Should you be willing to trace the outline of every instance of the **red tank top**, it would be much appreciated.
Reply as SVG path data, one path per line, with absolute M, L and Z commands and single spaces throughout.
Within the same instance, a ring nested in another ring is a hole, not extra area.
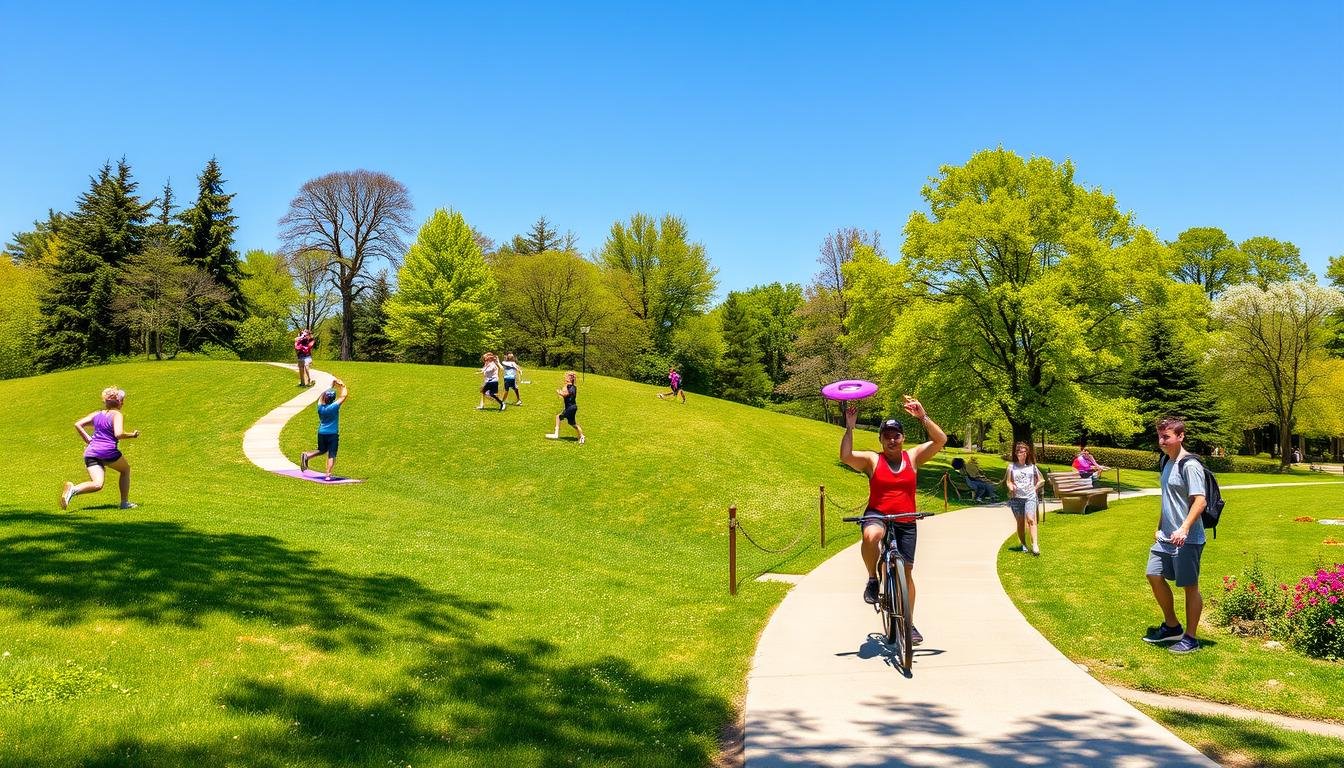
M 867 505 L 868 510 L 890 515 L 908 513 L 913 514 L 916 510 L 915 496 L 916 484 L 916 472 L 908 452 L 903 452 L 903 461 L 899 471 L 893 473 L 885 455 L 879 454 L 876 470 L 870 480 L 870 492 Z

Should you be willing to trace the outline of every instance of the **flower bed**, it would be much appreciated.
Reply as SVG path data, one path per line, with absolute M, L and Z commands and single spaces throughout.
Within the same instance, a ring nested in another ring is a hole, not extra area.
M 1332 568 L 1323 568 L 1291 585 L 1282 583 L 1276 584 L 1265 576 L 1258 563 L 1252 563 L 1240 577 L 1224 576 L 1223 595 L 1215 601 L 1213 620 L 1234 634 L 1262 635 L 1282 640 L 1306 655 L 1333 660 L 1344 660 L 1344 563 L 1335 564 Z

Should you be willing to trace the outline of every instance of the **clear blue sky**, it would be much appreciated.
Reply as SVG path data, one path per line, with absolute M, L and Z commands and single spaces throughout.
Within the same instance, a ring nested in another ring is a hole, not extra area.
M 217 155 L 235 199 L 239 250 L 277 246 L 277 221 L 303 181 L 327 172 L 361 167 L 388 172 L 409 186 L 420 221 L 438 206 L 452 206 L 498 242 L 524 230 L 540 215 L 577 234 L 585 252 L 600 247 L 612 222 L 638 211 L 681 215 L 720 271 L 721 292 L 775 280 L 808 282 L 822 237 L 842 225 L 878 230 L 893 253 L 926 178 L 988 146 L 1075 162 L 1082 183 L 1101 187 L 1167 240 L 1190 226 L 1219 226 L 1237 240 L 1261 234 L 1294 241 L 1317 273 L 1344 247 L 1344 3 L 1157 3 L 1109 7 L 1088 3 L 423 3 L 42 4 L 0 0 L 0 235 L 4 241 L 52 208 L 68 211 L 102 162 L 126 156 L 148 198 L 170 177 L 184 204 L 194 198 L 195 174 Z

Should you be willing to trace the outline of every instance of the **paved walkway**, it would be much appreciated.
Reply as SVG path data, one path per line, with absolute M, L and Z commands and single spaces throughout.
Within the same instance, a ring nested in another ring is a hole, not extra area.
M 333 379 L 331 374 L 310 368 L 310 376 L 316 385 L 300 390 L 296 396 L 270 411 L 245 432 L 243 439 L 243 451 L 249 461 L 262 469 L 273 472 L 288 471 L 298 471 L 299 467 L 281 452 L 279 439 L 281 431 L 289 420 L 317 401 L 323 391 L 331 387 Z M 295 372 L 295 382 L 297 385 L 297 366 L 291 364 L 269 363 Z
M 1068 660 L 1025 620 L 1002 588 L 996 571 L 998 551 L 1014 530 L 1008 510 L 1001 506 L 966 508 L 920 522 L 917 625 L 928 639 L 916 649 L 912 676 L 907 677 L 885 656 L 876 615 L 860 598 L 862 582 L 858 544 L 845 549 L 802 578 L 781 603 L 760 638 L 748 680 L 744 745 L 747 768 L 778 766 L 1094 766 L 1176 768 L 1216 765 Z M 1304 483 L 1264 483 L 1225 489 L 1298 486 Z M 1156 495 L 1158 488 L 1121 493 L 1120 498 Z M 1048 535 L 1043 557 L 1051 557 Z

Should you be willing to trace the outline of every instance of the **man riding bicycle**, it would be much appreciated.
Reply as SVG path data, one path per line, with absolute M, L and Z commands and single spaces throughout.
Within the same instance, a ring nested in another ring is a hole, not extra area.
M 911 450 L 904 449 L 904 430 L 900 421 L 894 418 L 884 419 L 879 430 L 881 452 L 853 451 L 853 431 L 857 418 L 857 405 L 850 405 L 845 413 L 846 428 L 840 444 L 840 458 L 843 463 L 869 477 L 870 490 L 864 517 L 860 522 L 862 529 L 861 553 L 868 576 L 863 596 L 866 603 L 877 604 L 879 586 L 877 571 L 880 544 L 886 532 L 886 522 L 872 515 L 911 514 L 915 513 L 916 469 L 937 454 L 947 442 L 946 434 L 927 414 L 919 401 L 907 395 L 902 407 L 923 425 L 930 439 Z M 914 605 L 915 587 L 912 571 L 914 563 L 917 538 L 916 524 L 912 518 L 909 522 L 892 521 L 897 549 L 905 563 L 911 613 Z M 913 644 L 922 643 L 923 637 L 911 624 Z

